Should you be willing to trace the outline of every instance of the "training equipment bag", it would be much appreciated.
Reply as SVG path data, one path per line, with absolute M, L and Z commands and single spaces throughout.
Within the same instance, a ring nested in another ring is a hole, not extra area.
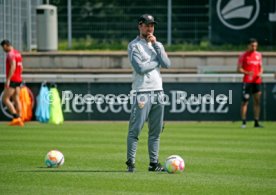
M 24 87 L 21 87 L 19 96 L 21 105 L 21 119 L 24 121 L 30 121 L 32 118 L 33 112 L 32 114 L 32 109 L 33 101 L 30 95 L 28 88 L 26 86 L 22 86 Z
M 50 87 L 50 94 L 49 98 L 50 102 L 50 117 L 49 122 L 53 124 L 62 124 L 64 120 L 62 111 L 62 107 L 60 97 L 58 91 L 56 87 L 52 87 L 51 89 Z
M 39 94 L 36 99 L 37 99 L 37 105 L 35 115 L 37 120 L 41 122 L 46 123 L 49 121 L 50 115 L 49 98 L 49 91 L 48 87 L 44 84 L 42 84 L 40 90 Z

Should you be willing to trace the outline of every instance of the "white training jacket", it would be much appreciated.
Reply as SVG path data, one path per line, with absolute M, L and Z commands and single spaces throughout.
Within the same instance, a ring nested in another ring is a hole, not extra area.
M 162 82 L 162 78 L 160 72 L 160 68 L 168 68 L 172 65 L 165 51 L 163 45 L 159 42 L 154 43 L 156 44 L 151 44 L 151 42 L 147 42 L 146 40 L 141 38 L 138 36 L 134 40 L 129 43 L 128 48 L 128 56 L 133 69 L 133 76 L 132 91 L 135 92 L 152 91 L 156 91 L 163 90 Z

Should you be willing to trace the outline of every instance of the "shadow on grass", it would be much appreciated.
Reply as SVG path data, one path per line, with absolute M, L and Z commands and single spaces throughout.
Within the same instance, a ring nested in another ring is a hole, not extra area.
M 63 173 L 127 173 L 127 171 L 121 170 L 65 170 L 57 168 L 38 167 L 36 167 L 42 170 L 34 170 L 18 171 L 19 172 L 29 172 L 36 173 L 34 172 L 40 173 L 38 172 L 43 172 L 48 173 L 46 172 Z

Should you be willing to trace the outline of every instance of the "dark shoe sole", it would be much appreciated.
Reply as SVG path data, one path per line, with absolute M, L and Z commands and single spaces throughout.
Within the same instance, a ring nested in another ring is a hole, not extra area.
M 254 128 L 265 128 L 262 126 L 254 126 Z
M 135 168 L 128 168 L 127 172 L 132 173 L 136 172 L 135 171 Z

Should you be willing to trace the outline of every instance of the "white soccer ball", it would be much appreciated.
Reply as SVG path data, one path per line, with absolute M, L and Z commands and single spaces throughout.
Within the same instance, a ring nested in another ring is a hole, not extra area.
M 45 157 L 45 163 L 47 167 L 52 168 L 58 167 L 64 164 L 65 158 L 64 160 L 64 156 L 60 151 L 56 150 L 52 150 L 50 151 L 49 151 Z
M 184 161 L 180 156 L 176 155 L 171 155 L 173 156 L 170 156 L 166 159 L 165 164 L 165 168 L 168 173 L 179 173 L 184 171 L 185 165 Z

